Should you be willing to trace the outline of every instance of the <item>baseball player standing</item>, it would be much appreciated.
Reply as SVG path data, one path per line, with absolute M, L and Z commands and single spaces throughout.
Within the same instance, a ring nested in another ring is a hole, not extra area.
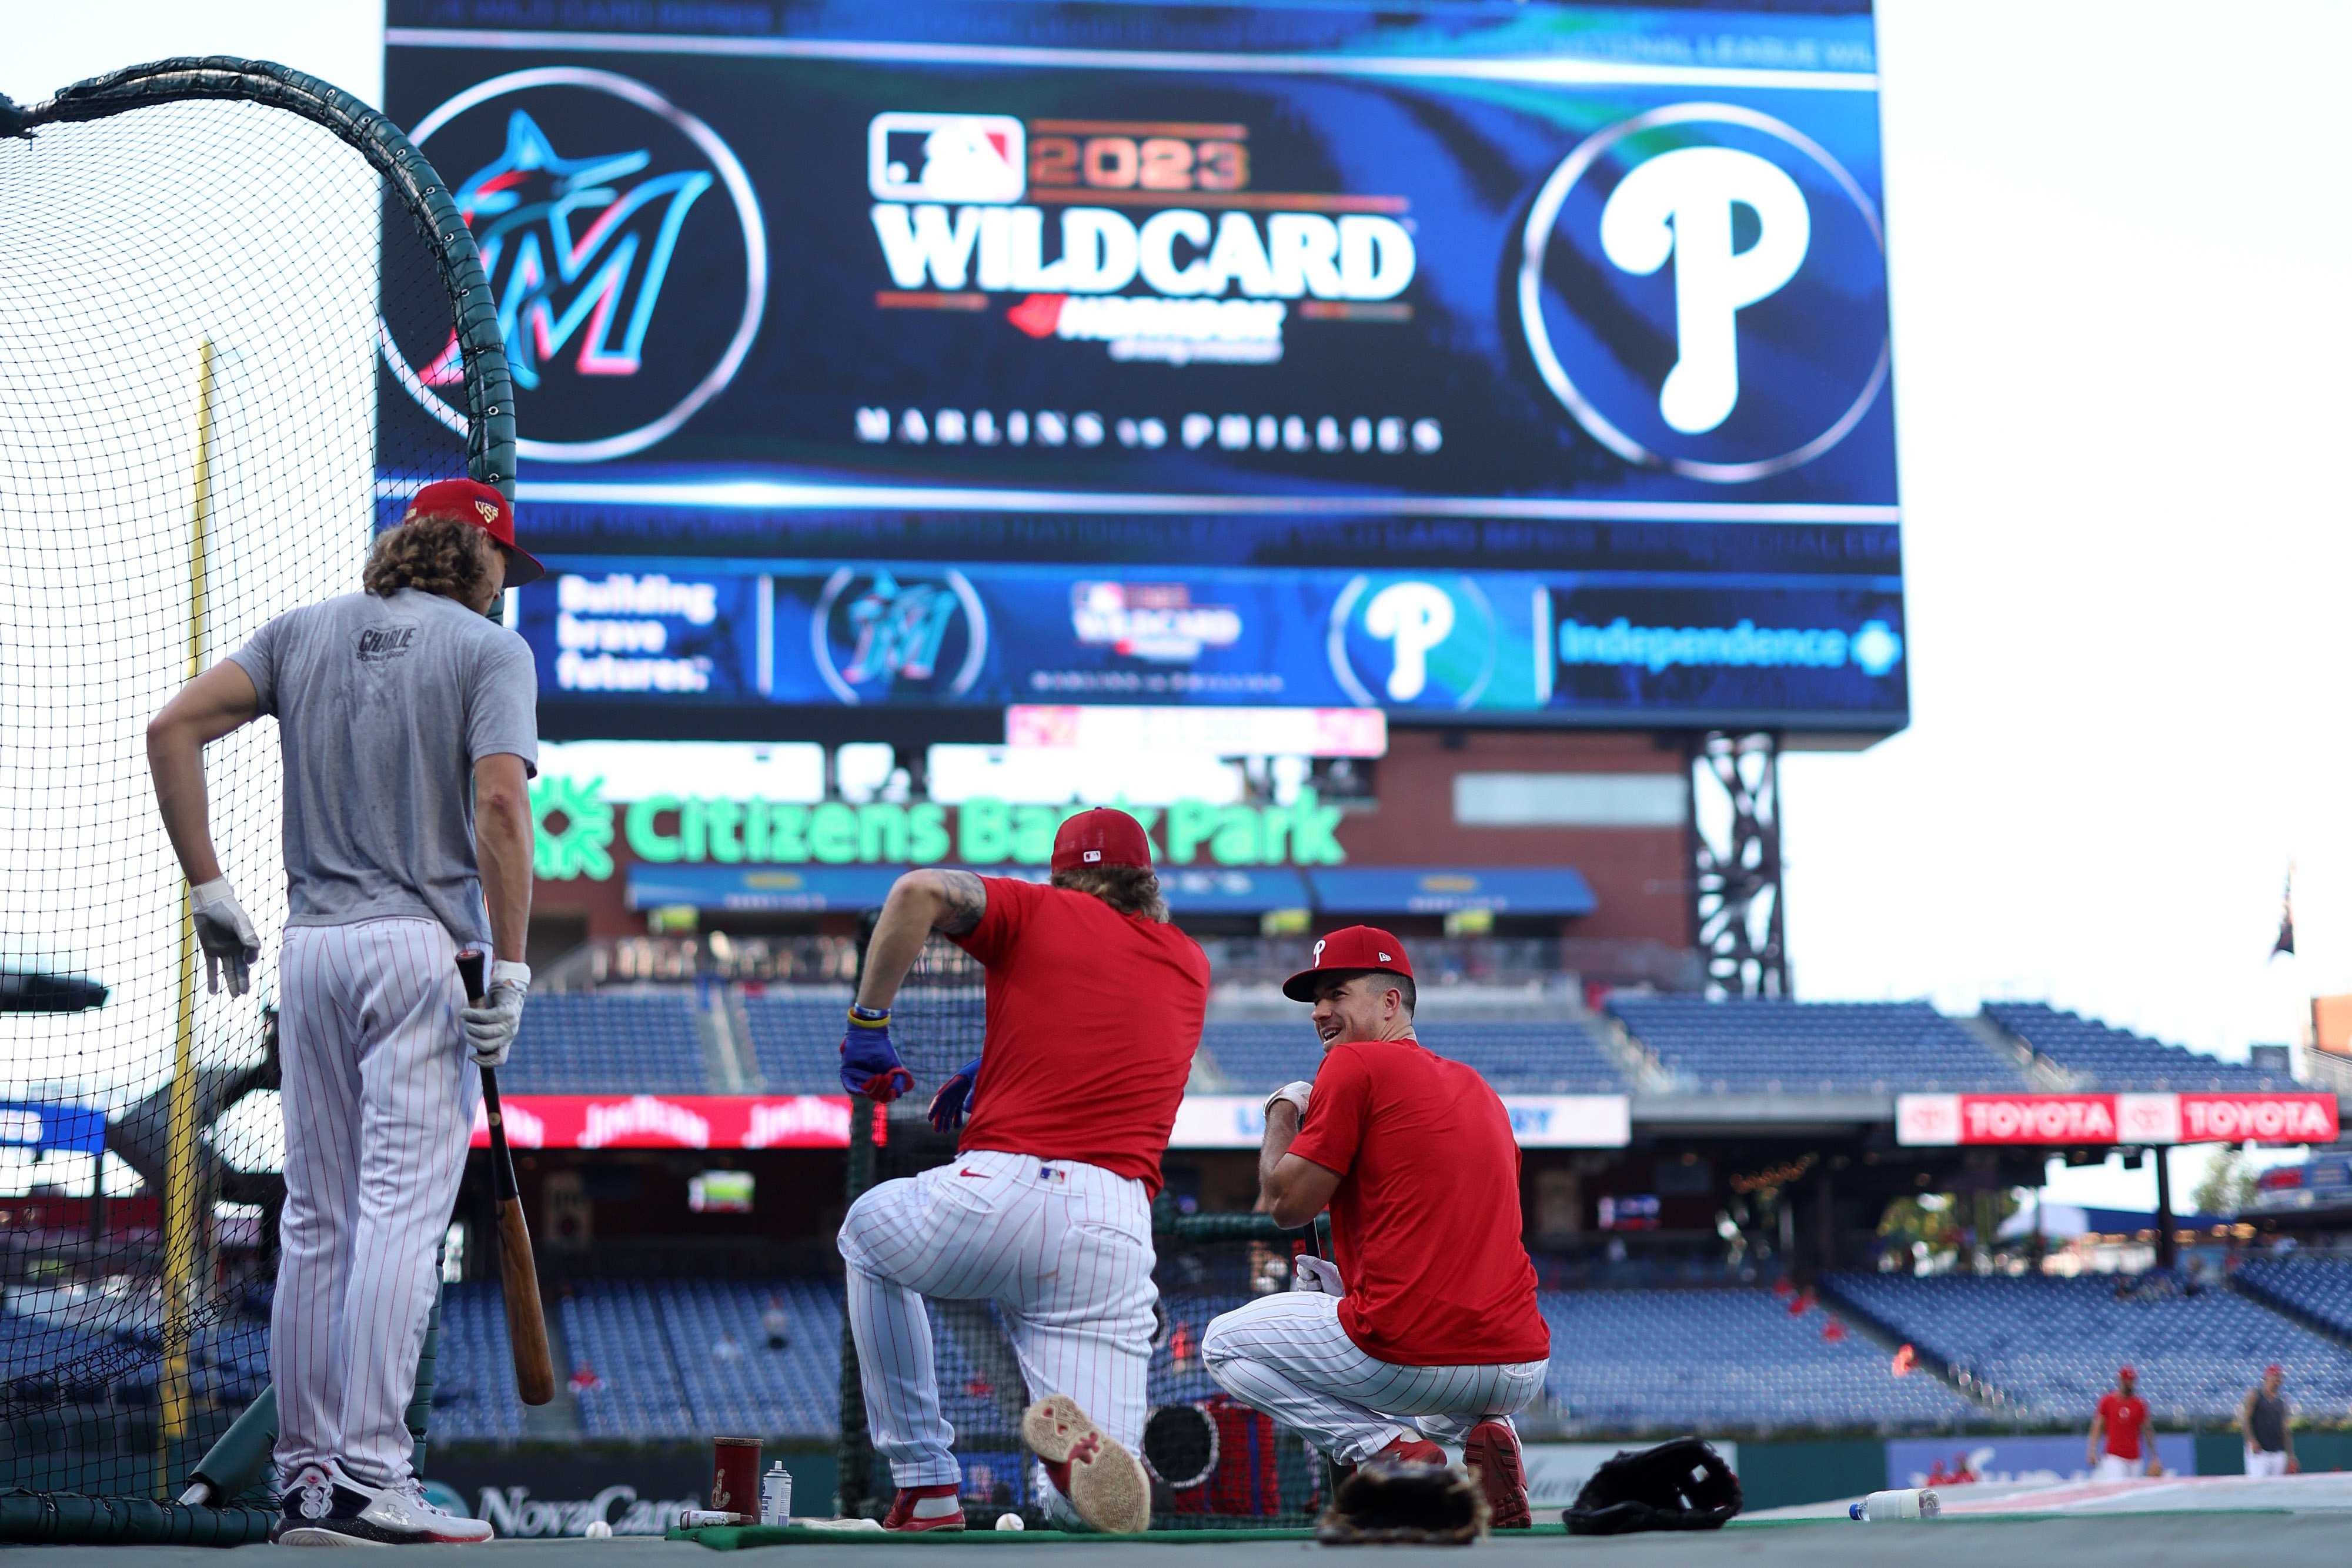
M 869 1429 L 898 1488 L 884 1527 L 906 1531 L 963 1529 L 952 1430 L 940 1410 L 929 1323 L 921 1298 L 996 1301 L 1007 1322 L 1032 1399 L 1023 1433 L 1052 1482 L 1048 1506 L 1105 1531 L 1140 1531 L 1150 1523 L 1150 1482 L 1139 1460 L 1156 1290 L 1149 1208 L 1204 1019 L 1210 966 L 1198 946 L 1168 924 L 1144 830 L 1126 812 L 1098 808 L 1066 821 L 1053 848 L 1051 886 L 952 871 L 911 871 L 894 884 L 872 936 L 843 1050 L 845 1086 L 888 1101 L 911 1086 L 888 1038 L 889 1005 L 931 931 L 941 931 L 982 963 L 987 982 L 984 1051 L 938 1089 L 929 1113 L 943 1132 L 969 1118 L 953 1163 L 871 1188 L 849 1209 L 839 1237 Z
M 1475 1070 L 1431 1053 L 1414 1039 L 1415 987 L 1406 949 L 1389 932 L 1355 925 L 1316 943 L 1314 966 L 1286 981 L 1285 995 L 1307 1002 L 1326 1054 L 1314 1083 L 1292 1082 L 1267 1099 L 1259 1205 L 1287 1228 L 1304 1226 L 1330 1206 L 1335 1264 L 1302 1257 L 1290 1292 L 1261 1298 L 1210 1322 L 1201 1346 L 1207 1371 L 1227 1393 L 1299 1431 L 1338 1463 L 1378 1458 L 1444 1463 L 1436 1437 L 1460 1440 L 1465 1463 L 1477 1473 L 1496 1528 L 1528 1528 L 1531 1519 L 1518 1441 L 1509 1418 L 1540 1392 L 1549 1365 L 1549 1331 L 1538 1309 L 1536 1275 L 1521 1240 L 1518 1151 L 1501 1100 Z
M 259 942 L 216 858 L 208 823 L 202 747 L 265 714 L 279 720 L 284 771 L 283 833 L 289 909 L 279 967 L 286 1195 L 270 1343 L 283 1512 L 271 1538 L 288 1544 L 473 1542 L 491 1536 L 488 1522 L 453 1518 L 424 1500 L 404 1420 L 436 1284 L 436 1260 L 462 1173 L 483 1065 L 505 1061 L 530 984 L 525 951 L 534 833 L 526 782 L 536 760 L 535 672 L 526 643 L 485 618 L 503 590 L 542 575 L 539 563 L 515 546 L 510 504 L 491 486 L 453 479 L 422 488 L 401 524 L 380 536 L 363 574 L 364 590 L 285 612 L 173 696 L 147 729 L 158 807 L 186 877 L 214 989 L 225 967 L 232 994 L 243 994 Z M 454 962 L 460 946 L 486 948 L 495 956 L 483 1004 L 469 1009 Z

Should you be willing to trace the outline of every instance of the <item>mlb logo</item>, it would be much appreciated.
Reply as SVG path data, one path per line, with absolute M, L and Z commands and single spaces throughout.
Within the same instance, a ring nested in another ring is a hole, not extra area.
M 1025 193 L 1025 132 L 1022 121 L 1010 116 L 888 112 L 876 116 L 869 125 L 869 191 L 884 201 L 975 204 L 1017 204 Z

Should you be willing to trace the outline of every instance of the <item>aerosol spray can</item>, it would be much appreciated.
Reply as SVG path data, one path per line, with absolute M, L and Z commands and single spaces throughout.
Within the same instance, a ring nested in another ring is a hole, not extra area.
M 1849 1518 L 1866 1522 L 1883 1522 L 1935 1519 L 1940 1516 L 1940 1500 L 1936 1490 L 1922 1489 L 1905 1489 L 1870 1493 L 1863 1502 L 1850 1505 Z
M 782 1527 L 790 1524 L 793 1478 L 781 1461 L 775 1461 L 761 1480 L 761 1522 L 764 1525 Z

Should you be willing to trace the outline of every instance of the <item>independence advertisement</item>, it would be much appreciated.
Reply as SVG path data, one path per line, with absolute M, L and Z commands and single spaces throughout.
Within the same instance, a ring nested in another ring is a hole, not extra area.
M 391 7 L 386 105 L 447 182 L 483 252 L 516 378 L 523 531 L 558 555 L 790 562 L 856 576 L 1052 563 L 1117 583 L 1209 568 L 1304 574 L 1252 586 L 1261 620 L 1299 595 L 1291 638 L 1332 637 L 1326 577 L 1428 570 L 1535 574 L 1522 605 L 1456 618 L 1461 645 L 1430 644 L 1436 662 L 1513 664 L 1463 706 L 1595 719 L 1606 713 L 1808 716 L 1860 728 L 1899 727 L 1906 702 L 1899 658 L 1806 663 L 1760 632 L 1900 636 L 1899 538 L 1874 49 L 1869 15 L 1558 7 L 1367 15 L 1299 6 L 1201 11 L 1117 5 L 664 7 L 666 32 L 598 31 L 604 14 L 471 4 L 418 1 Z M 385 335 L 384 423 L 454 417 L 451 343 Z M 1634 594 L 1600 623 L 1625 658 L 1578 640 L 1565 655 L 1535 593 L 1600 593 Z M 778 643 L 761 670 L 707 649 L 717 691 L 839 704 L 839 684 L 779 687 Z M 1004 701 L 1028 672 L 1004 667 L 986 699 L 981 672 L 936 701 Z M 1810 625 L 1788 621 L 1788 594 L 1816 594 Z M 1876 665 L 1864 683 L 1813 679 L 1813 671 Z M 1294 681 L 1304 653 L 1253 661 Z M 382 475 L 389 514 L 413 476 Z M 1068 573 L 1019 591 L 1066 594 Z

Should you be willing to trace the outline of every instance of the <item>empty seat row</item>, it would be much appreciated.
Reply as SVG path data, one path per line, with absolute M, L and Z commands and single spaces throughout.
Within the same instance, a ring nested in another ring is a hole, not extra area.
M 2229 1062 L 2145 1038 L 2040 1003 L 1987 1003 L 1984 1013 L 2057 1068 L 2089 1079 L 2088 1087 L 2109 1092 L 2280 1091 L 2297 1087 L 2290 1077 L 2263 1072 L 2244 1063 Z
M 1607 1009 L 1687 1092 L 1888 1093 L 1906 1091 L 1958 1092 L 2016 1091 L 2028 1087 L 2014 1061 L 1925 1003 L 1798 1003 L 1775 998 L 1711 1001 L 1688 996 L 1612 997 Z

